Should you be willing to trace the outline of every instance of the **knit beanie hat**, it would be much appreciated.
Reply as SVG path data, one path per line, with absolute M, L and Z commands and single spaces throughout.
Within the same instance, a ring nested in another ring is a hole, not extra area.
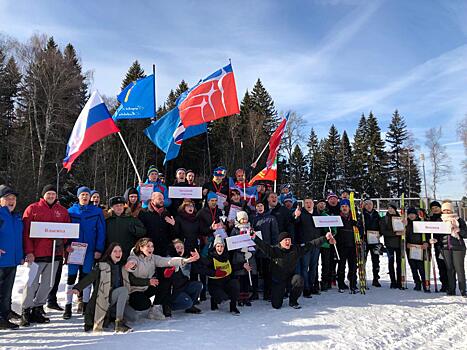
M 440 203 L 437 201 L 432 201 L 430 204 L 430 210 L 432 207 L 436 207 L 435 206 L 440 208 L 442 207 Z
M 452 202 L 448 201 L 447 201 L 443 202 L 443 203 L 441 207 L 442 210 L 451 210 L 449 211 L 454 212 L 454 208 L 453 207 Z
M 342 205 L 346 205 L 350 207 L 350 201 L 347 199 L 342 199 L 340 202 L 341 207 Z
M 216 235 L 216 236 L 213 243 L 213 247 L 214 247 L 218 244 L 225 245 L 224 240 L 221 235 Z
M 239 213 L 238 211 L 236 215 L 236 219 L 239 223 L 241 219 L 245 219 L 248 220 L 248 214 L 244 211 L 239 211 Z
M 214 199 L 217 199 L 217 195 L 213 192 L 209 192 L 207 195 L 207 201 Z
M 0 198 L 7 196 L 11 194 L 18 196 L 18 192 L 17 192 L 12 188 L 6 185 L 0 185 Z
M 397 210 L 397 204 L 395 202 L 391 202 L 390 204 L 389 202 L 389 207 L 394 208 L 392 209 Z
M 91 198 L 95 193 L 96 195 L 96 193 L 100 195 L 100 192 L 96 190 L 92 190 L 90 193 Z
M 280 242 L 285 239 L 290 238 L 290 239 L 292 238 L 290 234 L 287 232 L 281 232 L 278 237 L 278 242 Z
M 408 208 L 407 212 L 408 216 L 410 214 L 416 214 L 417 216 L 417 211 L 414 207 L 410 207 L 411 208 Z
M 219 177 L 227 175 L 226 174 L 226 169 L 223 167 L 219 167 L 215 168 L 213 172 L 213 176 L 219 176 Z
M 329 193 L 327 197 L 327 201 L 329 201 L 329 199 L 333 197 L 338 199 L 338 197 L 335 193 L 331 192 L 332 193 Z
M 148 178 L 149 176 L 152 172 L 157 172 L 155 173 L 159 174 L 159 172 L 157 168 L 153 165 L 151 165 L 148 170 L 147 174 Z
M 78 188 L 77 192 L 77 196 L 79 196 L 81 193 L 86 192 L 90 194 L 91 192 L 91 191 L 88 187 L 84 186 L 83 186 L 79 188 Z
M 55 186 L 51 184 L 47 184 L 49 185 L 45 185 L 42 190 L 41 195 L 42 197 L 48 192 L 52 191 L 56 193 L 57 193 L 57 190 Z

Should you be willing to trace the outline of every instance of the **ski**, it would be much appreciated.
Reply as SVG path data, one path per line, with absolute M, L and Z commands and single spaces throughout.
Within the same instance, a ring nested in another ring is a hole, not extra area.
M 356 244 L 357 267 L 358 269 L 359 284 L 360 294 L 366 294 L 366 276 L 365 257 L 364 246 L 360 234 L 358 227 L 355 224 L 353 227 L 355 244 Z M 354 192 L 350 192 L 350 203 L 352 218 L 355 223 L 357 219 L 354 196 Z

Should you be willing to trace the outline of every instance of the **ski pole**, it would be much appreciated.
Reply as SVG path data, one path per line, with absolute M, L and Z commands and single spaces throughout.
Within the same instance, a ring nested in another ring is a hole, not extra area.
M 432 248 L 435 250 L 433 255 L 432 250 L 430 247 L 430 251 L 432 266 L 433 274 L 435 290 L 436 294 L 438 291 L 437 278 L 435 265 L 436 253 L 436 249 L 434 249 L 434 244 L 432 244 Z M 433 234 L 431 235 L 432 239 L 433 239 Z
M 334 246 L 338 262 L 339 261 L 340 261 L 339 253 L 338 252 L 337 248 L 335 244 L 332 245 Z M 329 231 L 330 233 L 331 231 L 331 227 L 328 227 Z
M 249 265 L 249 260 L 252 256 L 252 253 L 248 251 L 244 253 L 245 255 L 245 259 L 247 264 Z M 252 285 L 252 280 L 251 271 L 252 270 L 248 271 L 249 280 L 250 284 L 251 287 Z

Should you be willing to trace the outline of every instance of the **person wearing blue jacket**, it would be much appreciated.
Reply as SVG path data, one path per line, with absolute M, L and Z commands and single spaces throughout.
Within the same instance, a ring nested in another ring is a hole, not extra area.
M 87 247 L 83 265 L 68 264 L 67 292 L 71 290 L 75 284 L 78 273 L 80 273 L 79 280 L 82 280 L 92 269 L 94 264 L 94 260 L 100 259 L 105 249 L 106 235 L 105 221 L 102 210 L 90 203 L 90 197 L 91 190 L 86 187 L 80 187 L 77 192 L 79 202 L 68 209 L 70 217 L 72 223 L 79 223 L 79 238 L 71 240 L 67 244 L 73 242 L 86 243 Z M 71 318 L 72 310 L 72 302 L 73 294 L 67 294 L 67 301 L 63 318 L 67 319 Z M 91 287 L 89 286 L 83 290 L 83 313 L 90 298 Z
M 16 198 L 18 194 L 11 188 L 5 185 L 0 185 L 0 330 L 15 329 L 19 327 L 16 323 L 9 322 L 12 314 L 11 307 L 11 299 L 17 266 L 24 263 L 24 257 L 22 239 L 23 225 L 22 220 L 20 215 L 14 212 L 16 205 Z
M 171 200 L 170 200 L 167 187 L 162 182 L 159 177 L 159 173 L 157 168 L 155 166 L 151 165 L 148 170 L 147 175 L 148 177 L 144 184 L 153 184 L 153 191 L 162 193 L 164 197 L 164 207 L 167 208 L 171 205 Z M 149 204 L 149 200 L 147 200 L 142 202 L 142 208 L 147 209 Z M 140 186 L 138 186 L 137 189 L 139 193 L 141 198 Z

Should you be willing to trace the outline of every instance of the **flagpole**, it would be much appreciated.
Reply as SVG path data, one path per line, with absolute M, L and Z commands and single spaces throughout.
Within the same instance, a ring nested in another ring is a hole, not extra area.
M 208 135 L 209 133 L 207 129 L 206 134 L 207 147 L 208 155 L 208 160 L 209 170 L 209 174 L 212 174 L 211 159 L 210 148 L 209 141 L 209 137 Z
M 118 132 L 118 134 L 124 146 L 125 150 L 126 150 L 132 164 L 134 168 L 134 169 L 139 181 L 140 184 L 142 181 L 141 177 L 138 171 L 132 156 L 121 134 L 121 132 Z
M 153 95 L 154 101 L 154 117 L 157 122 L 157 98 L 156 79 L 156 66 L 154 63 L 152 66 L 152 69 L 154 77 Z M 158 151 L 156 146 L 155 157 L 155 164 L 157 168 L 158 156 Z
M 267 142 L 265 146 L 258 157 L 257 157 L 256 161 L 251 164 L 252 167 L 255 168 L 257 164 L 257 163 L 266 150 L 269 144 L 269 142 Z
M 244 200 L 246 203 L 246 171 L 244 161 L 244 152 L 243 143 L 242 141 L 240 142 L 241 150 L 242 166 L 244 169 L 243 168 L 244 174 L 244 178 L 243 185 L 244 193 L 243 198 L 244 196 Z

